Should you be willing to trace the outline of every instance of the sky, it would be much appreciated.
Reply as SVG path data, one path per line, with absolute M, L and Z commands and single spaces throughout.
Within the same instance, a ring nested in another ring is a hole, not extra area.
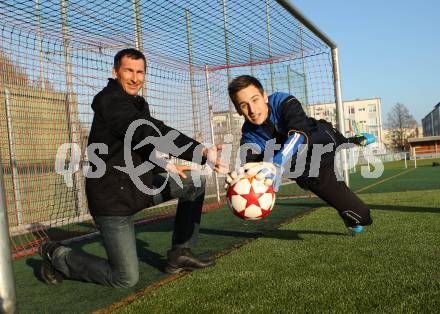
M 399 0 L 290 0 L 299 10 L 331 39 L 337 44 L 339 52 L 343 99 L 347 100 L 380 97 L 382 105 L 382 119 L 386 124 L 388 111 L 398 102 L 403 103 L 421 126 L 421 121 L 440 101 L 440 0 L 421 0 L 417 1 Z

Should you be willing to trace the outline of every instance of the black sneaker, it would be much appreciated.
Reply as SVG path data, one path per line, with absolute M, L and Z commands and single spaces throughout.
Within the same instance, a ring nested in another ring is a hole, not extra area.
M 54 285 L 58 284 L 62 282 L 64 277 L 61 272 L 55 269 L 52 265 L 52 257 L 53 253 L 57 248 L 62 246 L 56 242 L 47 240 L 42 242 L 38 250 L 40 255 L 43 258 L 40 273 L 41 277 L 47 285 Z
M 208 267 L 215 265 L 215 262 L 213 258 L 203 259 L 195 256 L 189 248 L 179 248 L 172 250 L 168 251 L 167 256 L 167 265 L 165 269 L 165 273 L 175 274 L 184 271 L 191 271 L 196 269 L 200 269 Z

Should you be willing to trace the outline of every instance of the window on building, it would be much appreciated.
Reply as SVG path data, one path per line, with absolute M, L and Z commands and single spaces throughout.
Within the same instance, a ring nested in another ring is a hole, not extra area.
M 369 108 L 369 112 L 376 112 L 376 105 L 374 104 L 369 104 L 368 107 Z
M 365 111 L 365 108 L 364 107 L 360 107 L 359 106 L 358 111 Z
M 377 119 L 375 118 L 370 118 L 369 121 L 369 125 L 372 126 L 376 126 L 377 124 Z
M 354 114 L 355 112 L 355 111 L 354 107 L 349 107 L 349 112 L 350 114 Z

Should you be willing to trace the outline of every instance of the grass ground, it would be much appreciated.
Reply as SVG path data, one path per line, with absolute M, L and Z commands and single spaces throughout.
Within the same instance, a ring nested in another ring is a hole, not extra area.
M 440 313 L 440 248 L 438 244 L 440 234 L 440 197 L 440 169 L 432 168 L 427 162 L 424 167 L 410 170 L 400 176 L 372 187 L 360 196 L 371 206 L 375 222 L 367 234 L 357 237 L 347 236 L 346 231 L 332 208 L 323 207 L 276 230 L 268 230 L 255 241 L 218 260 L 218 265 L 214 268 L 190 274 L 137 299 L 132 303 L 119 309 L 117 313 L 211 313 L 238 313 L 243 312 L 262 313 L 275 312 L 279 313 L 306 312 L 362 313 L 366 312 L 389 313 Z M 385 179 L 402 172 L 396 165 L 397 173 L 388 172 Z
M 418 192 L 394 192 L 365 195 L 364 200 L 372 204 L 375 223 L 366 234 L 359 237 L 349 237 L 332 208 L 322 208 L 289 224 L 278 230 L 269 231 L 257 240 L 218 260 L 218 265 L 214 268 L 190 274 L 142 297 L 120 309 L 120 313 L 238 313 L 243 312 L 262 313 L 275 312 L 280 313 L 305 312 L 363 313 L 367 312 L 390 313 L 416 312 L 421 313 L 438 313 L 440 309 L 440 247 L 437 242 L 440 237 L 440 216 L 438 190 L 426 190 L 422 202 Z M 405 202 L 405 206 L 396 205 L 395 199 Z
M 218 265 L 212 269 L 194 272 L 154 289 L 148 287 L 171 278 L 161 272 L 165 253 L 169 245 L 172 221 L 168 220 L 138 228 L 137 233 L 141 272 L 141 281 L 132 289 L 120 290 L 72 281 L 67 281 L 59 286 L 46 286 L 35 277 L 41 263 L 38 256 L 16 261 L 14 265 L 16 271 L 18 303 L 20 313 L 89 313 L 100 308 L 107 312 L 116 309 L 122 313 L 221 312 L 265 312 L 417 312 L 436 313 L 440 307 L 440 249 L 438 243 L 440 236 L 440 167 L 431 167 L 429 161 L 415 169 L 403 169 L 402 164 L 391 164 L 380 179 L 362 179 L 358 173 L 350 178 L 354 190 L 369 187 L 359 195 L 371 206 L 375 222 L 367 234 L 354 238 L 348 235 L 343 225 L 333 209 L 326 207 L 317 199 L 278 200 L 275 209 L 267 219 L 256 222 L 240 221 L 223 208 L 204 215 L 198 252 L 207 255 L 219 254 Z M 76 244 L 80 248 L 96 254 L 104 254 L 100 241 L 91 240 Z M 302 217 L 297 216 L 309 209 L 321 207 Z M 232 250 L 227 256 L 221 252 Z M 279 228 L 279 223 L 290 221 Z
M 57 286 L 47 286 L 39 278 L 38 274 L 41 264 L 41 258 L 37 255 L 15 260 L 14 267 L 16 280 L 18 305 L 20 313 L 89 313 L 95 310 L 104 308 L 112 304 L 141 291 L 146 287 L 154 284 L 161 280 L 168 279 L 168 275 L 163 273 L 166 253 L 171 243 L 171 234 L 173 226 L 173 219 L 166 219 L 153 224 L 142 225 L 136 228 L 137 247 L 140 263 L 140 281 L 135 287 L 128 289 L 116 289 L 73 281 L 66 281 Z M 204 214 L 201 227 L 199 241 L 196 252 L 200 254 L 213 256 L 232 249 L 262 235 L 264 230 L 275 230 L 279 224 L 315 206 L 317 200 L 309 199 L 292 208 L 292 201 L 277 205 L 278 210 L 273 212 L 268 219 L 255 222 L 247 222 L 234 217 L 226 207 Z M 75 248 L 94 254 L 105 256 L 100 237 L 73 244 Z

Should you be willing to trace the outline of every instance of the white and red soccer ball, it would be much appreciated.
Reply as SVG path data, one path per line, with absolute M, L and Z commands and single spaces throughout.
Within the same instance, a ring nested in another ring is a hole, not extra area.
M 268 186 L 265 185 L 263 180 L 258 180 L 253 177 L 243 177 L 229 187 L 227 191 L 227 201 L 230 208 L 235 215 L 246 220 L 256 220 L 266 217 L 271 211 L 275 202 L 275 193 L 272 185 Z

